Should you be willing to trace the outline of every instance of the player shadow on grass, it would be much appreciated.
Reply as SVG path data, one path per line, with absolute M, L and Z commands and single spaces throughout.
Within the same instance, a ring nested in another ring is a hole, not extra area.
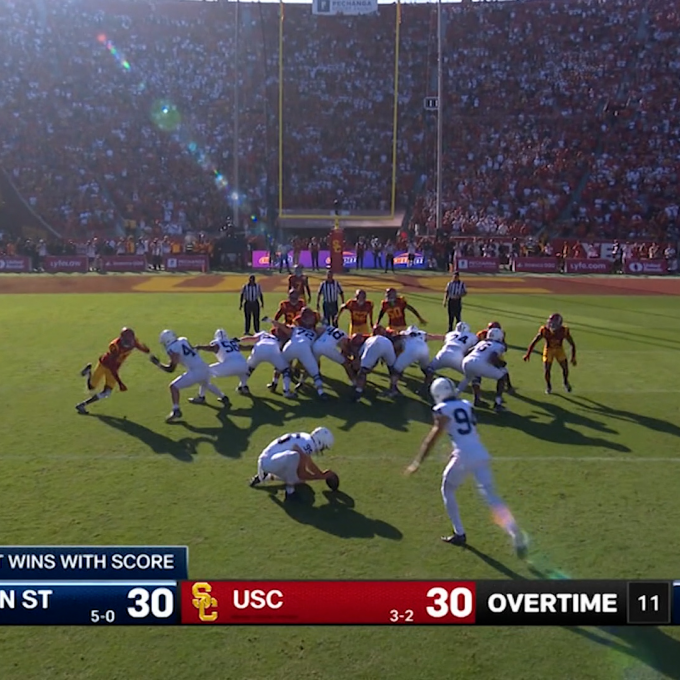
M 574 404 L 589 411 L 608 418 L 642 426 L 654 431 L 666 433 L 680 438 L 680 427 L 669 421 L 662 420 L 657 418 L 611 407 L 587 397 L 579 396 L 576 397 L 572 396 L 564 396 L 565 399 Z
M 609 627 L 605 626 L 585 628 L 581 627 L 563 626 L 564 629 L 594 643 L 613 650 L 632 658 L 666 678 L 673 680 L 680 680 L 680 642 L 656 627 Z M 468 544 L 466 549 L 499 573 L 510 579 L 519 581 L 531 579 L 518 573 L 489 555 Z M 548 580 L 555 575 L 529 565 L 530 574 L 540 580 Z M 627 669 L 632 677 L 637 676 L 644 677 L 638 668 Z
M 189 431 L 200 436 L 199 441 L 211 444 L 217 453 L 228 458 L 239 458 L 248 450 L 251 434 L 264 424 L 283 426 L 290 413 L 286 408 L 276 409 L 270 405 L 278 402 L 268 398 L 258 398 L 255 405 L 236 409 L 220 407 L 208 404 L 194 408 L 207 408 L 215 410 L 218 424 L 213 426 L 195 426 L 183 420 L 176 423 Z M 230 420 L 234 416 L 251 416 L 251 424 L 246 428 L 239 428 Z
M 127 434 L 141 442 L 158 454 L 168 454 L 182 462 L 193 462 L 193 456 L 201 439 L 184 438 L 179 440 L 175 440 L 128 419 L 102 414 L 91 414 L 90 417 Z
M 517 394 L 515 398 L 542 409 L 544 413 L 536 415 L 521 415 L 508 411 L 501 414 L 492 416 L 483 420 L 485 425 L 496 425 L 500 427 L 512 427 L 538 439 L 558 444 L 599 447 L 623 453 L 632 452 L 628 446 L 599 437 L 590 436 L 567 426 L 572 425 L 586 427 L 602 433 L 617 434 L 617 431 L 610 428 L 603 423 L 572 412 L 552 402 L 540 402 L 524 395 Z M 551 422 L 542 422 L 537 419 L 545 415 L 552 416 Z
M 296 487 L 298 497 L 292 501 L 285 501 L 280 493 L 284 489 L 284 485 L 261 486 L 255 488 L 268 492 L 272 501 L 286 512 L 289 517 L 301 524 L 312 526 L 321 531 L 342 538 L 363 538 L 370 539 L 378 537 L 393 540 L 400 540 L 404 537 L 399 529 L 384 521 L 369 518 L 356 510 L 354 498 L 341 491 L 332 492 L 326 489 L 321 494 L 327 502 L 320 505 L 315 504 L 316 494 L 310 485 L 302 484 Z

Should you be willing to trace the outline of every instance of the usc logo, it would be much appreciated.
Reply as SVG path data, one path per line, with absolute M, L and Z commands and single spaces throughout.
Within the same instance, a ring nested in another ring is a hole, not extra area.
M 204 622 L 216 621 L 218 614 L 216 610 L 208 615 L 207 610 L 218 606 L 218 600 L 211 596 L 212 586 L 208 583 L 204 582 L 194 583 L 192 590 L 192 594 L 195 598 L 191 600 L 193 605 L 198 611 L 199 619 Z
M 332 246 L 333 250 L 333 252 L 337 254 L 342 252 L 342 247 L 341 243 L 337 240 L 333 240 Z

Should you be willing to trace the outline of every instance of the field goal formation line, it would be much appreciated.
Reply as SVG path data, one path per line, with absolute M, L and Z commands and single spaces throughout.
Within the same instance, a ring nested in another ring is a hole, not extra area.
M 333 214 L 329 207 L 329 221 L 334 222 L 334 227 L 339 228 L 341 222 L 363 221 L 368 219 L 376 221 L 389 221 L 394 219 L 396 208 L 396 183 L 398 128 L 399 96 L 399 68 L 400 46 L 401 0 L 396 0 L 395 25 L 394 34 L 393 107 L 391 163 L 392 167 L 390 193 L 390 213 L 386 215 L 363 215 L 359 214 L 349 215 Z M 278 219 L 282 222 L 286 220 L 321 220 L 324 216 L 317 214 L 284 212 L 285 208 L 283 199 L 284 185 L 283 163 L 284 157 L 284 78 L 284 60 L 283 49 L 284 45 L 285 21 L 284 0 L 279 0 L 278 101 Z M 331 20 L 335 17 L 327 17 Z

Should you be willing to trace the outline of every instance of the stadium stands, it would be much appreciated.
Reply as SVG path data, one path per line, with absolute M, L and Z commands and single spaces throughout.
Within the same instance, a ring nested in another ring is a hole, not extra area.
M 175 233 L 213 229 L 222 223 L 231 188 L 218 174 L 230 179 L 233 159 L 233 81 L 240 78 L 240 186 L 244 213 L 265 213 L 278 185 L 278 5 L 267 3 L 242 3 L 238 60 L 235 55 L 234 3 L 149 3 L 97 0 L 63 3 L 31 3 L 9 0 L 0 5 L 5 71 L 0 97 L 0 163 L 18 190 L 40 216 L 66 237 L 103 235 L 125 220 Z M 444 230 L 456 234 L 527 235 L 562 222 L 561 231 L 592 237 L 662 237 L 677 227 L 680 127 L 677 85 L 680 72 L 680 2 L 676 0 L 612 0 L 608 2 L 541 2 L 446 5 Z M 366 210 L 389 207 L 392 165 L 395 6 L 381 6 L 378 16 L 315 18 L 308 5 L 286 5 L 284 24 L 284 205 L 293 208 L 329 207 L 339 195 L 348 209 Z M 404 5 L 401 22 L 397 173 L 397 201 L 401 208 L 414 201 L 410 224 L 421 232 L 434 225 L 435 116 L 423 110 L 423 97 L 436 93 L 436 25 L 433 5 Z

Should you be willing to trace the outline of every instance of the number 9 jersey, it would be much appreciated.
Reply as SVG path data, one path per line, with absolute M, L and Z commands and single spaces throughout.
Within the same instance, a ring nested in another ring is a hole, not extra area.
M 490 460 L 490 456 L 480 439 L 476 427 L 477 422 L 473 406 L 469 401 L 453 398 L 444 401 L 433 407 L 433 414 L 446 417 L 448 421 L 446 427 L 453 447 L 452 452 L 452 457 L 472 461 Z

